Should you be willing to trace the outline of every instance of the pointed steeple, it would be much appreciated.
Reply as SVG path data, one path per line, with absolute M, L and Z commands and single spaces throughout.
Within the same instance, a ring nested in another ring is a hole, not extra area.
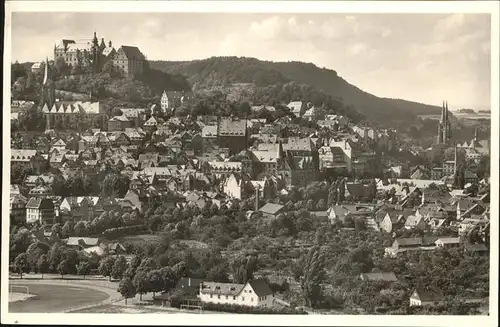
M 444 117 L 446 116 L 445 109 L 446 111 L 445 106 L 445 101 L 443 101 L 441 116 L 440 122 L 443 123 L 444 123 L 446 118 Z
M 48 56 L 46 59 L 44 73 L 43 85 L 46 85 L 48 80 L 48 64 L 49 66 Z
M 446 100 L 445 114 L 446 116 L 446 123 L 448 123 L 448 104 Z
M 456 176 L 457 172 L 457 147 L 455 144 L 454 151 L 454 176 Z

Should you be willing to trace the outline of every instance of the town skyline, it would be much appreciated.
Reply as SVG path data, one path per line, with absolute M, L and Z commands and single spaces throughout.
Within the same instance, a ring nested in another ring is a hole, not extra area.
M 477 110 L 490 109 L 490 38 L 490 20 L 488 15 L 468 14 L 351 14 L 216 14 L 160 13 L 156 14 L 94 13 L 14 13 L 12 28 L 12 61 L 39 61 L 52 56 L 54 44 L 62 38 L 91 39 L 94 31 L 107 42 L 112 39 L 114 46 L 137 44 L 150 60 L 188 61 L 218 56 L 253 57 L 262 60 L 311 62 L 317 66 L 334 70 L 347 81 L 363 90 L 380 97 L 396 98 L 436 105 L 447 99 L 451 110 L 470 108 Z M 51 22 L 64 23 L 68 28 L 62 33 Z M 171 51 L 160 50 L 159 44 L 174 44 Z M 415 67 L 416 74 L 408 74 L 408 67 Z M 29 38 L 31 46 L 25 47 Z M 351 65 L 362 60 L 362 64 Z

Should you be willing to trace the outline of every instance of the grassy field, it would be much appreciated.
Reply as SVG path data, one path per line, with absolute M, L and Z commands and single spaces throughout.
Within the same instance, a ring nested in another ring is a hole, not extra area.
M 152 243 L 157 244 L 160 242 L 161 238 L 159 235 L 147 234 L 140 234 L 142 235 L 125 236 L 118 239 L 118 242 L 124 243 L 127 242 L 136 244 L 144 242 Z
M 28 286 L 30 294 L 37 295 L 34 298 L 19 302 L 10 303 L 8 308 L 9 312 L 18 313 L 51 313 L 62 312 L 71 308 L 81 306 L 94 304 L 106 300 L 109 296 L 108 294 L 100 291 L 74 286 L 58 285 L 58 286 L 43 284 L 20 284 L 15 285 Z
M 84 309 L 80 310 L 72 311 L 72 313 L 123 313 L 128 314 L 161 313 L 176 313 L 174 312 L 162 311 L 148 308 L 146 307 L 127 307 L 117 306 L 110 304 L 105 304 L 105 305 Z

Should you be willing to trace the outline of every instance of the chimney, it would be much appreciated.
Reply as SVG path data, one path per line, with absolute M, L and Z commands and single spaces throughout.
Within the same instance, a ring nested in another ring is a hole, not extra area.
M 109 47 L 112 47 L 112 44 L 111 39 L 108 44 Z
M 255 211 L 259 211 L 260 207 L 259 200 L 259 186 L 257 185 L 255 189 Z

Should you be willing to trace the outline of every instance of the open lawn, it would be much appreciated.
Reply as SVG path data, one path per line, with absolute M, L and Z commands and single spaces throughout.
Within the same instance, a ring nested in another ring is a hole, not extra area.
M 32 284 L 23 284 L 19 283 L 15 285 L 20 285 L 29 287 L 29 293 L 35 295 L 33 298 L 18 302 L 10 303 L 8 307 L 9 312 L 18 313 L 49 313 L 62 312 L 71 308 L 99 303 L 105 300 L 110 296 L 107 293 L 87 288 L 67 285 L 62 285 Z
M 118 239 L 117 241 L 123 244 L 124 243 L 131 243 L 138 244 L 144 242 L 157 244 L 161 241 L 161 237 L 159 235 L 147 234 L 143 234 L 139 235 L 125 236 Z
M 110 304 L 107 304 L 99 306 L 80 310 L 72 311 L 72 313 L 123 313 L 127 314 L 160 313 L 177 313 L 175 312 L 170 312 L 163 310 L 155 310 L 154 308 L 140 307 L 130 307 L 118 306 Z

